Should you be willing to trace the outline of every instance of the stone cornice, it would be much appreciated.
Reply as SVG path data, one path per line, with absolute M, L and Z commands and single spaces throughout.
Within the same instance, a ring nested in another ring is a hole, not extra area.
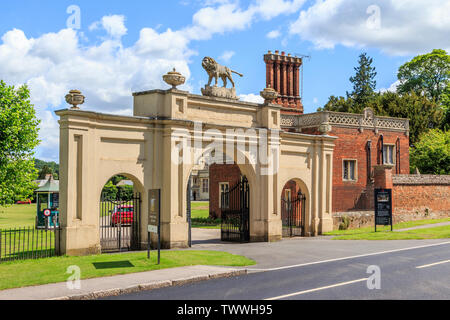
M 342 127 L 357 128 L 361 130 L 368 129 L 374 130 L 377 132 L 379 130 L 388 130 L 405 132 L 405 134 L 409 135 L 409 119 L 377 116 L 366 114 L 343 113 L 339 112 L 323 111 L 324 112 L 319 112 L 301 115 L 281 115 L 281 128 L 293 128 L 297 129 L 310 128 L 318 128 L 323 125 Z

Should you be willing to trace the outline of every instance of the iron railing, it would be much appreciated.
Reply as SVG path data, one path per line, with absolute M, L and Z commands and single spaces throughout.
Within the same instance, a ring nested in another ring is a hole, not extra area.
M 222 193 L 221 198 L 221 241 L 244 242 L 248 242 L 250 239 L 249 220 L 250 204 L 250 194 L 248 181 L 246 177 L 242 177 L 240 181 L 227 192 Z
M 130 197 L 128 196 L 109 197 L 106 193 L 102 195 L 100 205 L 100 242 L 102 252 L 111 252 L 136 250 L 140 250 L 140 216 L 141 196 L 139 192 Z
M 53 226 L 49 227 L 49 222 L 47 217 L 46 219 L 44 228 L 28 227 L 23 227 L 4 229 L 0 229 L 0 262 L 19 260 L 46 258 L 59 255 L 61 229 L 56 217 L 54 217 Z
M 299 193 L 297 196 L 290 199 L 282 199 L 282 233 L 283 237 L 304 236 L 305 207 L 305 202 L 306 198 L 304 194 Z

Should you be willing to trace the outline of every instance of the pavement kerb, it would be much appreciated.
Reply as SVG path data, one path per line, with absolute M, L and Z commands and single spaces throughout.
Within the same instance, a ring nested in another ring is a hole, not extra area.
M 144 291 L 156 289 L 173 286 L 178 286 L 207 280 L 214 279 L 237 276 L 247 274 L 247 269 L 242 269 L 240 270 L 234 270 L 227 272 L 214 273 L 209 275 L 193 276 L 189 277 L 170 280 L 157 281 L 149 283 L 145 283 L 131 286 L 123 288 L 116 288 L 97 291 L 92 292 L 83 294 L 78 294 L 69 296 L 65 296 L 49 299 L 50 300 L 90 300 L 107 297 Z

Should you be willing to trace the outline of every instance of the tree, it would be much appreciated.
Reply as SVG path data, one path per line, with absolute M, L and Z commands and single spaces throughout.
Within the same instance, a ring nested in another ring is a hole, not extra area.
M 355 76 L 349 78 L 350 82 L 353 83 L 353 91 L 350 93 L 346 93 L 347 98 L 340 96 L 338 97 L 334 96 L 330 96 L 329 100 L 323 108 L 319 108 L 318 111 L 331 111 L 338 112 L 361 113 L 367 107 L 369 102 L 373 100 L 376 94 L 374 90 L 376 86 L 375 75 L 376 77 L 375 67 L 372 66 L 373 60 L 372 58 L 368 57 L 366 53 L 359 55 L 358 66 L 354 68 L 356 72 Z
M 109 199 L 116 199 L 118 191 L 117 187 L 113 184 L 111 180 L 107 182 L 103 188 L 102 193 L 103 196 Z
M 407 93 L 413 91 L 420 95 L 425 95 L 429 99 L 439 103 L 441 102 L 441 96 L 445 89 L 449 85 L 450 73 L 450 57 L 445 50 L 440 49 L 436 49 L 429 53 L 417 56 L 410 61 L 402 65 L 399 69 L 397 77 L 400 82 L 396 90 L 401 94 Z
M 410 144 L 414 145 L 418 140 L 419 136 L 430 129 L 439 127 L 443 117 L 443 112 L 441 107 L 434 102 L 429 100 L 427 97 L 418 95 L 414 92 L 402 95 L 392 92 L 385 92 L 376 95 L 367 105 L 372 108 L 377 115 L 409 119 L 410 131 Z
M 444 115 L 443 120 L 441 124 L 441 130 L 450 130 L 450 84 L 449 84 L 441 95 L 441 104 Z
M 40 121 L 36 117 L 34 106 L 30 102 L 30 93 L 28 87 L 24 85 L 15 90 L 14 86 L 7 86 L 4 81 L 0 81 L 0 206 L 8 205 L 13 203 L 17 200 L 24 200 L 32 195 L 35 187 L 33 180 L 36 175 L 36 170 L 34 166 L 33 151 L 35 147 L 39 144 L 38 135 L 38 126 Z
M 45 174 L 41 174 L 44 169 L 44 167 L 48 167 L 50 169 L 54 179 L 57 180 L 58 180 L 59 176 L 59 164 L 55 163 L 54 161 L 48 162 L 42 160 L 36 159 L 35 160 L 35 166 L 37 170 L 38 168 L 38 174 L 36 177 L 36 179 L 42 179 L 40 177 L 41 177 L 45 178 Z
M 45 179 L 45 178 L 47 174 L 52 174 L 53 176 L 53 170 L 46 165 L 39 171 L 39 174 L 38 179 L 41 180 Z
M 326 105 L 322 108 L 318 108 L 318 111 L 329 111 L 340 112 L 355 113 L 354 104 L 353 99 L 349 98 L 347 98 L 347 99 L 342 96 L 337 97 L 335 96 L 330 96 L 328 101 Z
M 353 92 L 349 94 L 347 92 L 347 97 L 353 99 L 354 103 L 353 108 L 354 112 L 361 113 L 366 106 L 369 101 L 373 98 L 375 92 L 376 84 L 375 78 L 377 74 L 374 67 L 372 65 L 373 59 L 367 56 L 367 53 L 362 53 L 359 57 L 358 66 L 354 68 L 356 72 L 355 76 L 350 78 L 350 82 L 353 83 Z
M 433 129 L 420 135 L 420 139 L 416 144 L 414 148 L 411 148 L 410 156 L 411 170 L 414 171 L 417 167 L 422 174 L 450 174 L 450 131 L 444 132 L 438 129 Z

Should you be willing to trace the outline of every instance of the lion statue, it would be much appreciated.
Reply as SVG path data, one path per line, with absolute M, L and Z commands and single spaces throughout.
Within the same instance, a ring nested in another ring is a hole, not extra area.
M 223 82 L 223 87 L 225 88 L 227 84 L 227 77 L 232 84 L 233 88 L 235 88 L 235 84 L 232 77 L 233 72 L 243 78 L 243 74 L 236 72 L 225 66 L 223 66 L 216 62 L 213 58 L 209 57 L 205 57 L 202 62 L 202 66 L 209 75 L 209 80 L 207 86 L 210 86 L 213 78 L 215 78 L 215 87 L 217 87 L 219 76 Z

